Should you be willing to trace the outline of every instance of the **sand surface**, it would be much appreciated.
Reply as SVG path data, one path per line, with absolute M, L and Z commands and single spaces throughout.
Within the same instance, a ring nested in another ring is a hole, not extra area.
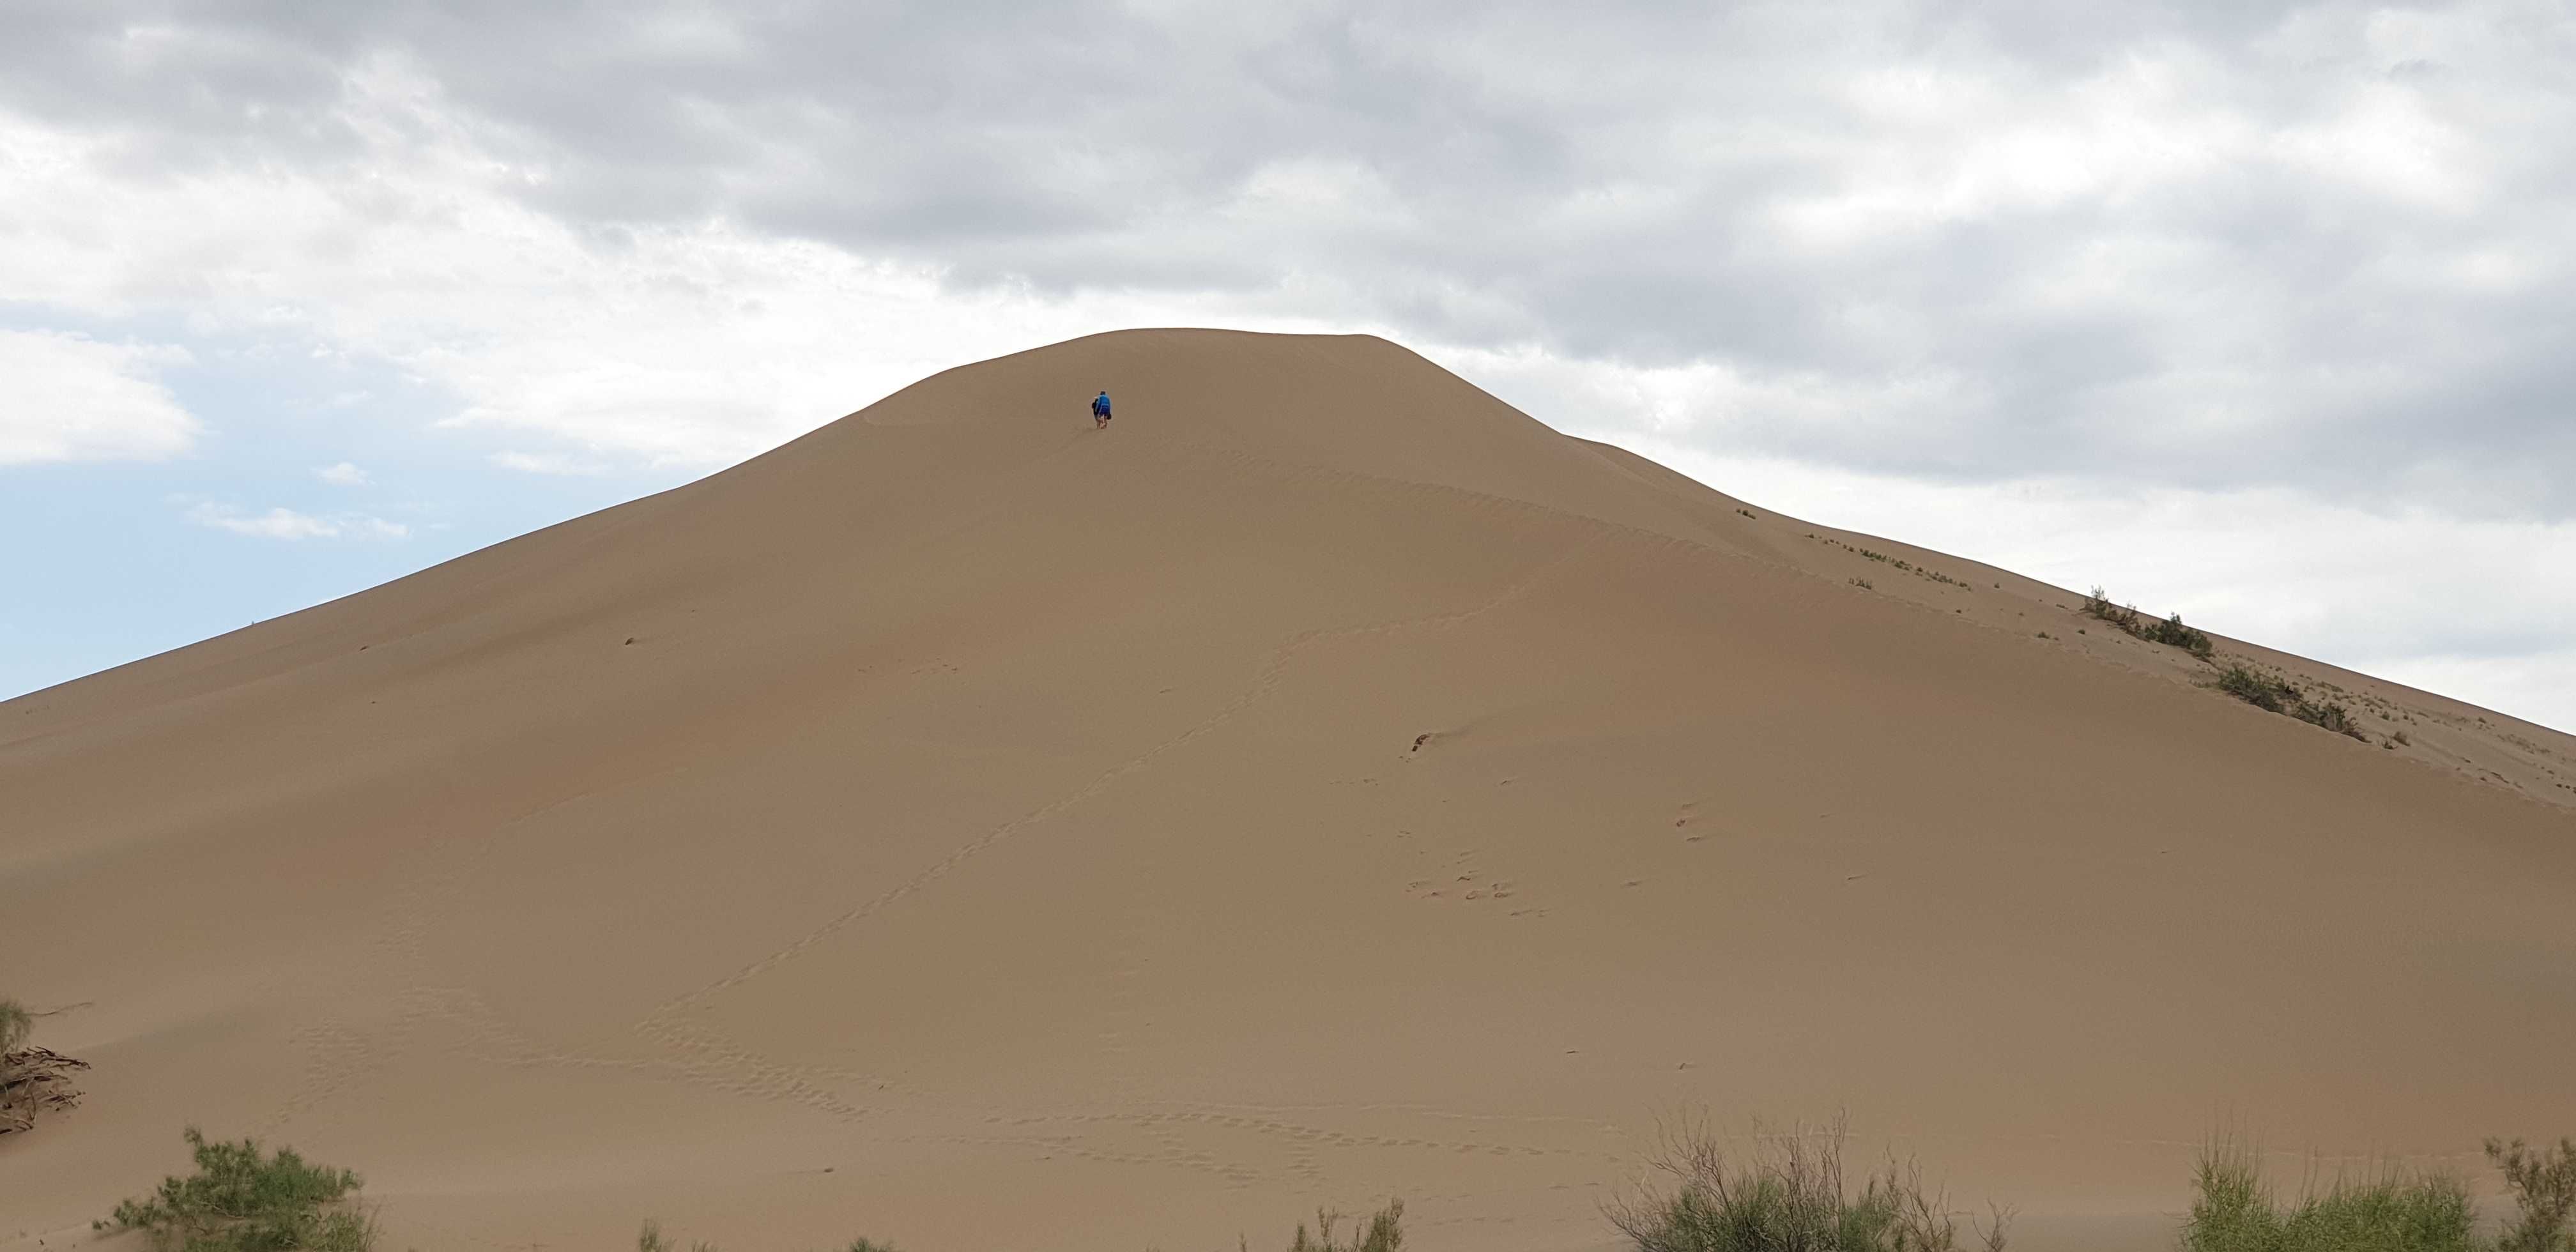
M 765 457 L 327 605 L 0 705 L 0 989 L 46 1011 L 37 1041 L 90 1062 L 83 1107 L 0 1143 L 0 1250 L 85 1244 L 88 1220 L 183 1164 L 182 1125 L 270 1138 L 366 1173 L 394 1248 L 624 1248 L 642 1219 L 743 1252 L 878 1236 L 912 1251 L 1267 1247 L 1306 1212 L 1405 1197 L 1422 1251 L 1609 1248 L 1598 1206 L 1651 1149 L 1658 1120 L 1705 1107 L 1724 1126 L 1848 1113 L 1864 1152 L 1912 1152 L 1963 1201 L 2017 1205 L 2029 1246 L 2162 1247 L 2196 1143 L 2231 1125 L 2282 1151 L 2473 1161 L 2481 1135 L 2576 1133 L 2576 740 L 2493 713 L 2234 642 L 2218 646 L 2347 696 L 2372 737 L 2363 744 L 2211 693 L 2207 665 L 2076 616 L 2069 592 L 1951 557 L 1773 515 L 1614 449 L 1561 436 L 1396 346 L 1374 339 L 1147 330 L 1084 339 L 943 373 Z M 1095 433 L 1083 405 L 1101 387 L 1119 398 L 1114 428 Z

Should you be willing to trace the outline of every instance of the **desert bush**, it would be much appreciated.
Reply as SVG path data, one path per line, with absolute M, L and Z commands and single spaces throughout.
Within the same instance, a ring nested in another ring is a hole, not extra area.
M 289 1148 L 265 1155 L 255 1141 L 210 1142 L 193 1126 L 184 1132 L 198 1169 L 194 1176 L 166 1178 L 152 1198 L 122 1201 L 110 1217 L 92 1224 L 99 1231 L 144 1230 L 156 1248 L 187 1252 L 368 1252 L 375 1239 L 374 1223 L 352 1198 L 363 1182 L 354 1172 L 307 1163 Z
M 2259 1161 L 2251 1149 L 2216 1143 L 2202 1153 L 2196 1169 L 2194 1202 L 2183 1229 L 2183 1252 L 2474 1252 L 2474 1214 L 2466 1188 L 2458 1179 L 2440 1175 L 2415 1175 L 2389 1170 L 2363 1180 L 2343 1179 L 2292 1204 L 2281 1204 L 2263 1177 Z
M 2219 675 L 2214 684 L 2217 689 L 2269 712 L 2281 713 L 2365 743 L 2369 740 L 2358 723 L 2341 703 L 2311 701 L 2297 688 L 2288 682 L 2268 676 L 2240 663 L 2232 664 Z
M 2297 699 L 2296 690 L 2285 683 L 2271 678 L 2241 664 L 2233 664 L 2220 674 L 2215 684 L 2219 690 L 2264 710 L 2276 713 L 2284 712 L 2287 703 Z
M 1838 1123 L 1822 1131 L 1755 1132 L 1755 1148 L 1740 1161 L 1730 1158 L 1704 1127 L 1688 1126 L 1668 1139 L 1652 1166 L 1669 1180 L 1666 1188 L 1648 1187 L 1609 1206 L 1606 1216 L 1640 1252 L 1954 1252 L 1961 1247 L 1957 1224 L 1941 1192 L 1925 1189 L 1918 1169 L 1893 1163 L 1866 1177 L 1856 1194 L 1848 1183 L 1842 1155 L 1848 1133 Z M 2005 1243 L 2005 1217 L 1999 1211 L 1978 1238 L 1986 1252 L 2000 1252 Z
M 2495 1246 L 2498 1252 L 2576 1252 L 2576 1187 L 2576 1139 L 2561 1139 L 2554 1151 L 2529 1149 L 2522 1140 L 2503 1141 L 2490 1138 L 2485 1145 L 2486 1156 L 2502 1173 L 2519 1206 L 2519 1217 L 2506 1228 Z
M 2139 636 L 2150 641 L 2180 648 L 2201 659 L 2207 660 L 2214 652 L 2214 643 L 2207 634 L 2184 624 L 2178 612 L 2150 623 Z
M 2298 699 L 2286 711 L 2299 720 L 2366 742 L 2366 737 L 2343 704 L 2331 702 L 2320 704 Z
M 1404 1207 L 1400 1198 L 1352 1229 L 1350 1243 L 1336 1242 L 1335 1228 L 1342 1215 L 1318 1211 L 1318 1233 L 1311 1238 L 1302 1222 L 1297 1229 L 1289 1252 L 1397 1252 L 1403 1242 L 1401 1219 Z
M 2097 585 L 2086 597 L 2081 610 L 2088 615 L 2111 624 L 2133 634 L 2141 627 L 2140 616 L 2133 607 L 2119 605 L 2109 599 L 2105 590 Z
M 2214 650 L 2214 642 L 2206 633 L 2185 625 L 2178 612 L 2161 619 L 2145 617 L 2132 606 L 2122 606 L 2111 601 L 2104 590 L 2097 586 L 2086 598 L 2081 608 L 2084 613 L 2110 624 L 2137 638 L 2182 649 L 2203 660 L 2210 659 Z

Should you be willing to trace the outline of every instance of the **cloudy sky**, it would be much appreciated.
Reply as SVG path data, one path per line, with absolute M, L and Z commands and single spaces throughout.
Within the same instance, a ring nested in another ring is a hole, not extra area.
M 2399 7 L 2222 0 L 2122 3 L 1286 2 L 343 5 L 313 0 L 6 0 L 0 90 L 0 698 L 246 624 L 729 464 L 948 365 L 1102 329 L 1159 323 L 1375 331 L 1413 346 L 1561 429 L 1625 444 L 1770 507 L 1947 549 L 2576 730 L 2576 7 L 2562 0 Z

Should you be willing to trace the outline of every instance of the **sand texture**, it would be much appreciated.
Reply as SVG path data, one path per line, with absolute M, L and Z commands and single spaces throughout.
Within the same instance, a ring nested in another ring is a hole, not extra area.
M 2031 1246 L 2160 1247 L 2203 1136 L 2234 1125 L 2278 1149 L 2473 1161 L 2481 1135 L 2576 1133 L 2576 740 L 2511 718 L 2225 639 L 2217 647 L 2349 700 L 2366 744 L 2207 691 L 2210 666 L 2078 616 L 2070 592 L 1956 558 L 1773 515 L 1614 449 L 1566 437 L 1379 339 L 1138 330 L 950 370 L 748 464 L 313 609 L 0 705 L 0 990 L 45 1011 L 36 1042 L 88 1062 L 81 1107 L 0 1142 L 0 1250 L 81 1245 L 90 1219 L 184 1164 L 181 1127 L 264 1136 L 366 1174 L 393 1248 L 624 1248 L 642 1219 L 743 1252 L 878 1236 L 912 1251 L 1268 1247 L 1304 1213 L 1404 1196 L 1422 1252 L 1610 1247 L 1597 1206 L 1651 1148 L 1658 1119 L 1705 1107 L 1724 1125 L 1848 1113 L 1865 1152 L 1912 1152 L 1963 1201 L 2017 1205 Z M 1118 397 L 1114 427 L 1095 433 L 1084 406 L 1101 387 Z

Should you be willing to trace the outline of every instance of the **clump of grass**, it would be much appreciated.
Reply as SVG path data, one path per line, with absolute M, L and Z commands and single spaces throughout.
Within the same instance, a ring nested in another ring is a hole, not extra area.
M 657 1222 L 648 1220 L 643 1225 L 637 1240 L 637 1252 L 675 1252 L 676 1246 L 662 1232 Z M 843 1252 L 897 1252 L 893 1245 L 860 1238 L 847 1245 Z M 714 1245 L 701 1241 L 693 1241 L 690 1246 L 691 1252 L 717 1252 Z
M 376 1234 L 372 1218 L 352 1199 L 363 1183 L 352 1171 L 310 1164 L 288 1148 L 266 1155 L 255 1141 L 210 1142 L 193 1126 L 184 1132 L 198 1170 L 192 1177 L 168 1177 L 151 1198 L 121 1202 L 110 1217 L 92 1224 L 99 1231 L 143 1230 L 157 1249 L 186 1252 L 368 1252 Z
M 2105 590 L 2097 586 L 2086 598 L 2081 610 L 2086 614 L 2108 623 L 2137 638 L 2182 649 L 2203 660 L 2208 660 L 2214 652 L 2214 643 L 2206 633 L 2185 625 L 2179 613 L 2160 619 L 2145 617 L 2132 606 L 2119 605 L 2109 599 Z
M 0 999 L 0 1058 L 20 1050 L 32 1036 L 33 1015 L 15 1000 Z
M 1317 1233 L 1311 1237 L 1302 1222 L 1298 1227 L 1289 1252 L 1398 1252 L 1403 1243 L 1401 1222 L 1404 1206 L 1400 1199 L 1394 1199 L 1384 1208 L 1353 1228 L 1348 1242 L 1338 1242 L 1335 1231 L 1341 1218 L 1341 1214 L 1318 1211 Z
M 2281 1203 L 2265 1179 L 2254 1151 L 2222 1142 L 2204 1150 L 2196 1168 L 2196 1196 L 2183 1230 L 2183 1252 L 2475 1252 L 2474 1215 L 2466 1187 L 2459 1179 L 2437 1174 L 2411 1174 L 2390 1170 L 2362 1180 L 2342 1179 L 2293 1203 Z
M 1608 1207 L 1605 1214 L 1639 1252 L 1954 1252 L 1962 1246 L 1957 1223 L 1940 1191 L 1926 1189 L 1918 1169 L 1893 1163 L 1865 1177 L 1855 1192 L 1842 1163 L 1847 1131 L 1839 1122 L 1820 1132 L 1756 1132 L 1754 1149 L 1741 1160 L 1730 1158 L 1703 1126 L 1688 1126 L 1668 1139 L 1653 1167 L 1669 1179 L 1665 1188 L 1649 1187 Z M 1985 1252 L 2001 1252 L 2005 1244 L 2006 1215 L 1998 1211 L 1977 1238 Z
M 2522 1140 L 2504 1141 L 2490 1138 L 2484 1145 L 2487 1157 L 2504 1175 L 2519 1207 L 2518 1219 L 2507 1226 L 2494 1246 L 2497 1252 L 2576 1252 L 2576 1139 L 2562 1138 L 2554 1150 L 2530 1150 Z

